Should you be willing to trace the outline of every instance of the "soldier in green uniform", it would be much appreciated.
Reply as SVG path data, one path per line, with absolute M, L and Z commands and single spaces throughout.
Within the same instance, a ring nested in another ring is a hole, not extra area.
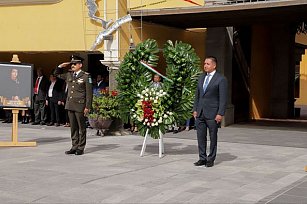
M 92 82 L 91 78 L 89 74 L 81 70 L 83 63 L 83 58 L 73 55 L 70 62 L 65 62 L 59 65 L 55 70 L 54 74 L 63 79 L 66 80 L 68 91 L 65 109 L 67 109 L 70 123 L 71 133 L 72 145 L 71 149 L 65 152 L 65 154 L 71 154 L 80 155 L 84 154 L 84 151 L 86 143 L 86 116 L 89 112 L 91 107 L 92 101 Z M 63 68 L 64 68 L 70 65 L 72 70 L 73 71 L 63 74 Z

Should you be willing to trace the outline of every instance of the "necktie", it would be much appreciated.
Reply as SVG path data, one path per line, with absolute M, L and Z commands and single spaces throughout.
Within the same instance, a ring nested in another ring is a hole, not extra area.
M 39 76 L 36 80 L 34 90 L 34 94 L 38 94 L 38 86 L 40 77 L 39 79 Z
M 207 74 L 205 82 L 203 86 L 203 88 L 204 92 L 205 92 L 208 85 L 209 84 L 210 74 Z
M 74 73 L 73 76 L 74 79 L 76 79 L 77 75 L 77 73 Z

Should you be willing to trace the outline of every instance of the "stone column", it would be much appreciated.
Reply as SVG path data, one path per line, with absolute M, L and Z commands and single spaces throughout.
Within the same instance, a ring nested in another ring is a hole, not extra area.
M 227 78 L 228 84 L 228 103 L 226 113 L 222 125 L 226 126 L 234 123 L 234 107 L 231 102 L 232 90 L 232 28 L 228 28 L 228 32 L 225 27 L 218 27 L 216 28 L 208 28 L 207 31 L 206 46 L 205 44 L 206 52 L 206 56 L 215 56 L 218 61 L 217 71 L 223 74 Z
M 271 93 L 271 118 L 290 118 L 294 116 L 294 90 L 295 68 L 295 31 L 291 25 L 287 24 L 275 24 L 270 26 L 270 30 L 273 49 L 272 58 L 273 67 L 272 72 Z

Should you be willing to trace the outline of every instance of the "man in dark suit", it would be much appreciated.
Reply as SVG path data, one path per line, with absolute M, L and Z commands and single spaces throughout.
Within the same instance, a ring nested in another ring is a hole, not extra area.
M 108 84 L 105 82 L 103 77 L 101 76 L 103 75 L 98 74 L 96 78 L 96 83 L 97 81 L 96 85 L 93 86 L 93 94 L 95 95 L 99 95 L 101 94 L 101 90 L 106 89 L 107 86 L 108 88 Z
M 225 112 L 227 100 L 227 82 L 226 78 L 216 71 L 217 65 L 217 60 L 214 56 L 210 56 L 205 59 L 204 66 L 204 72 L 198 79 L 198 83 L 196 91 L 194 104 L 193 111 L 193 115 L 196 119 L 197 137 L 198 141 L 199 157 L 199 161 L 194 163 L 195 166 L 199 166 L 206 165 L 207 167 L 211 167 L 214 165 L 214 161 L 216 157 L 217 149 L 217 132 Z M 207 129 L 209 129 L 210 141 L 210 150 L 207 156 Z
M 47 93 L 49 82 L 47 78 L 43 75 L 42 68 L 38 68 L 37 71 L 37 79 L 35 80 L 34 91 L 34 109 L 35 121 L 31 124 L 34 125 L 39 125 L 37 124 L 45 125 L 46 123 L 47 118 L 46 109 L 46 103 Z
M 89 74 L 81 70 L 83 64 L 83 60 L 81 57 L 72 55 L 70 62 L 66 62 L 59 65 L 55 70 L 55 74 L 60 74 L 59 77 L 66 80 L 68 88 L 68 93 L 65 107 L 68 111 L 68 114 L 70 123 L 71 133 L 72 145 L 71 149 L 65 152 L 65 154 L 71 154 L 80 155 L 84 154 L 84 151 L 86 143 L 86 116 L 89 112 L 91 107 L 92 101 L 92 80 Z M 62 70 L 62 68 L 69 66 L 67 65 L 71 65 L 72 72 L 61 74 Z
M 51 74 L 50 77 L 50 82 L 51 82 L 49 86 L 48 91 L 46 103 L 47 107 L 48 105 L 50 110 L 51 115 L 51 119 L 47 126 L 53 126 L 55 121 L 55 126 L 60 126 L 60 113 L 59 106 L 60 106 L 62 102 L 61 102 L 64 90 L 63 89 L 63 80 L 59 79 L 53 74 Z

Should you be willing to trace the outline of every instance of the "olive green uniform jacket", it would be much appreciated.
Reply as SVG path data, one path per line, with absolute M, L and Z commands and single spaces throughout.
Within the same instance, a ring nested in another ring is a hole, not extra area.
M 72 111 L 79 112 L 83 112 L 85 108 L 90 109 L 91 109 L 93 95 L 92 90 L 92 83 L 90 74 L 83 71 L 82 71 L 78 74 L 76 78 L 73 77 L 73 72 L 69 72 L 64 74 L 59 74 L 64 71 L 63 70 L 62 68 L 57 67 L 54 73 L 58 75 L 58 76 L 66 81 L 68 89 L 66 102 L 65 109 Z

